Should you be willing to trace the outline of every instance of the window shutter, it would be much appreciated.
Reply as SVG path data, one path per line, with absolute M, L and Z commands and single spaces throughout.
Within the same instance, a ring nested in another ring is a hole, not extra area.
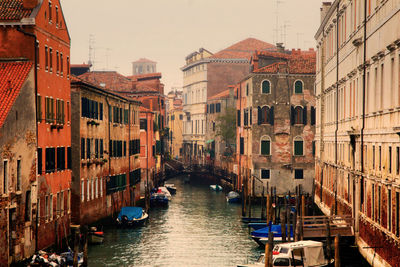
M 274 125 L 274 107 L 273 105 L 270 109 L 270 117 L 269 115 L 270 119 L 270 124 L 273 125 Z
M 264 155 L 270 155 L 270 141 L 264 140 L 266 141 L 261 141 L 261 154 Z
M 260 125 L 261 125 L 262 117 L 262 111 L 261 107 L 258 106 L 258 117 L 257 115 L 258 120 L 257 124 Z
M 252 108 L 250 108 L 250 115 L 249 113 L 250 119 L 250 125 L 252 125 Z
M 295 110 L 293 106 L 291 106 L 290 119 L 291 125 L 294 125 L 295 117 Z
M 303 124 L 306 125 L 307 123 L 307 108 L 308 107 L 304 106 L 303 111 Z
M 239 110 L 237 110 L 237 124 L 240 128 L 241 124 L 241 111 Z
M 242 154 L 243 156 L 244 152 L 244 138 L 242 137 L 240 137 L 240 154 Z
M 295 147 L 294 152 L 295 155 L 303 155 L 303 141 L 295 141 L 294 144 Z
M 315 110 L 316 112 L 315 107 L 311 107 L 311 117 L 310 121 L 311 125 L 315 125 L 315 118 L 316 120 L 315 115 L 316 115 L 315 112 Z

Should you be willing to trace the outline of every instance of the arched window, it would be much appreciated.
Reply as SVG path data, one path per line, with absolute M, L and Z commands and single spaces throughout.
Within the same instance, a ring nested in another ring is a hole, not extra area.
M 269 136 L 263 136 L 260 141 L 260 154 L 263 155 L 271 155 L 271 140 Z
M 263 107 L 258 107 L 258 124 L 269 124 L 273 125 L 274 123 L 274 107 L 265 106 Z
M 270 94 L 271 92 L 271 85 L 270 81 L 266 80 L 265 79 L 262 83 L 262 87 L 261 89 L 263 94 Z
M 304 155 L 304 142 L 302 137 L 300 136 L 296 136 L 298 137 L 295 137 L 293 142 L 294 144 L 294 155 L 296 156 L 300 156 Z
M 298 124 L 302 124 L 306 125 L 307 123 L 307 107 L 298 106 L 294 107 L 292 105 L 291 110 L 291 124 L 293 125 Z
M 302 94 L 303 92 L 303 82 L 301 80 L 297 80 L 294 84 L 294 92 L 297 94 Z

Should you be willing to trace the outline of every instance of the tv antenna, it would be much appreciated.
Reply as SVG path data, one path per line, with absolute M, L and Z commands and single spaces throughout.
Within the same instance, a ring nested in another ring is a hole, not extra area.
M 278 43 L 279 41 L 279 6 L 282 2 L 283 3 L 285 2 L 281 0 L 276 0 L 276 12 L 275 10 L 276 17 L 275 34 L 275 38 L 274 43 Z

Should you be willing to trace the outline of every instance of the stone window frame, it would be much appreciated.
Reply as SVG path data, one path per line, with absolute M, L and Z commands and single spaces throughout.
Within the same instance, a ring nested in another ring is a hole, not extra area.
M 259 154 L 262 156 L 271 156 L 272 141 L 270 136 L 266 135 L 263 135 L 260 139 L 260 146 L 259 144 L 260 150 Z M 262 154 L 262 141 L 269 141 L 269 154 Z
M 260 179 L 265 180 L 271 180 L 271 169 L 262 168 L 261 170 L 260 168 Z M 265 170 L 269 171 L 269 178 L 263 178 L 262 176 L 262 172 Z
M 304 147 L 305 149 L 304 138 L 301 136 L 299 135 L 293 138 L 293 155 L 296 156 L 304 156 L 305 154 Z M 296 154 L 295 143 L 295 142 L 299 142 L 300 140 L 302 143 L 302 154 Z
M 293 86 L 293 93 L 296 94 L 303 94 L 304 92 L 304 82 L 300 79 L 298 79 L 294 81 Z M 301 92 L 296 92 L 296 84 L 297 82 L 301 82 L 302 85 Z
M 272 84 L 270 80 L 268 79 L 263 79 L 260 84 L 260 94 L 264 95 L 268 95 L 271 94 L 272 89 L 271 86 Z M 270 82 L 269 83 L 269 93 L 264 93 L 263 90 L 263 83 L 266 81 Z

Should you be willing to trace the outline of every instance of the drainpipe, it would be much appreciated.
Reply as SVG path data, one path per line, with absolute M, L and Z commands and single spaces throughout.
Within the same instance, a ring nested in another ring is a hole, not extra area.
M 243 190 L 243 180 L 241 176 L 241 156 L 240 149 L 241 143 L 240 145 L 241 138 L 241 134 L 240 134 L 239 135 L 239 161 L 238 172 L 238 176 L 240 179 L 241 183 L 240 184 L 242 192 Z M 240 84 L 238 89 L 239 105 L 239 109 L 241 109 L 241 84 Z M 236 119 L 239 120 L 240 118 L 240 117 Z M 240 133 L 240 127 L 239 128 L 239 133 Z M 237 122 L 236 123 L 237 125 Z
M 361 171 L 360 192 L 360 196 L 359 203 L 365 204 L 367 203 L 363 203 L 364 195 L 365 194 L 364 189 L 364 137 L 365 123 L 366 95 L 366 50 L 367 30 L 366 26 L 367 20 L 367 0 L 364 0 L 364 20 L 363 24 L 364 28 L 363 45 L 363 93 L 362 98 L 363 96 L 362 115 L 362 121 L 361 134 L 360 132 L 361 138 L 361 147 L 360 151 L 361 155 Z M 356 213 L 355 229 L 357 233 L 358 231 L 358 226 L 359 222 L 357 214 Z
M 336 62 L 336 112 L 336 116 L 335 143 L 335 159 L 336 171 L 337 173 L 338 159 L 338 132 L 339 116 L 338 118 L 339 110 L 339 40 L 339 13 L 340 1 L 339 1 L 336 8 Z M 335 208 L 334 212 L 336 216 L 337 214 L 337 179 L 336 177 L 335 184 Z
M 35 102 L 35 107 L 34 111 L 35 117 L 36 124 L 35 122 L 36 134 L 36 149 L 38 146 L 38 137 L 37 112 L 37 108 L 38 102 L 37 104 L 38 84 L 37 65 L 38 61 L 37 46 L 37 38 L 35 34 L 33 33 L 27 32 L 23 30 L 21 26 L 16 28 L 17 30 L 25 35 L 29 36 L 33 38 L 34 38 L 34 86 L 35 98 L 34 96 Z M 35 254 L 38 250 L 38 236 L 39 218 L 40 214 L 39 213 L 39 208 L 38 206 L 40 202 L 40 198 L 38 195 L 37 199 L 36 216 L 35 242 Z M 39 196 L 39 187 L 38 185 L 37 193 Z M 37 150 L 36 152 L 36 159 L 37 157 Z M 36 175 L 38 175 L 38 171 L 37 170 Z
M 110 148 L 110 126 L 112 118 L 111 119 L 110 106 L 111 108 L 107 95 L 105 99 L 107 104 L 108 110 L 108 141 L 109 147 L 108 145 L 109 154 L 108 152 L 109 157 L 108 164 L 108 177 L 110 180 L 111 174 L 111 152 L 109 148 Z M 112 194 L 111 193 L 111 198 L 112 202 L 113 202 L 111 206 L 112 206 L 112 217 L 114 217 L 114 199 Z
M 131 169 L 131 162 L 130 149 L 131 131 L 131 104 L 129 101 L 129 105 L 128 110 L 129 110 L 128 117 L 128 141 L 127 145 L 128 149 L 128 168 L 129 168 L 128 172 L 128 176 L 130 179 Z M 129 182 L 129 187 L 132 188 L 132 186 Z M 130 190 L 131 189 L 127 190 L 130 191 Z M 132 204 L 132 199 L 131 202 Z

